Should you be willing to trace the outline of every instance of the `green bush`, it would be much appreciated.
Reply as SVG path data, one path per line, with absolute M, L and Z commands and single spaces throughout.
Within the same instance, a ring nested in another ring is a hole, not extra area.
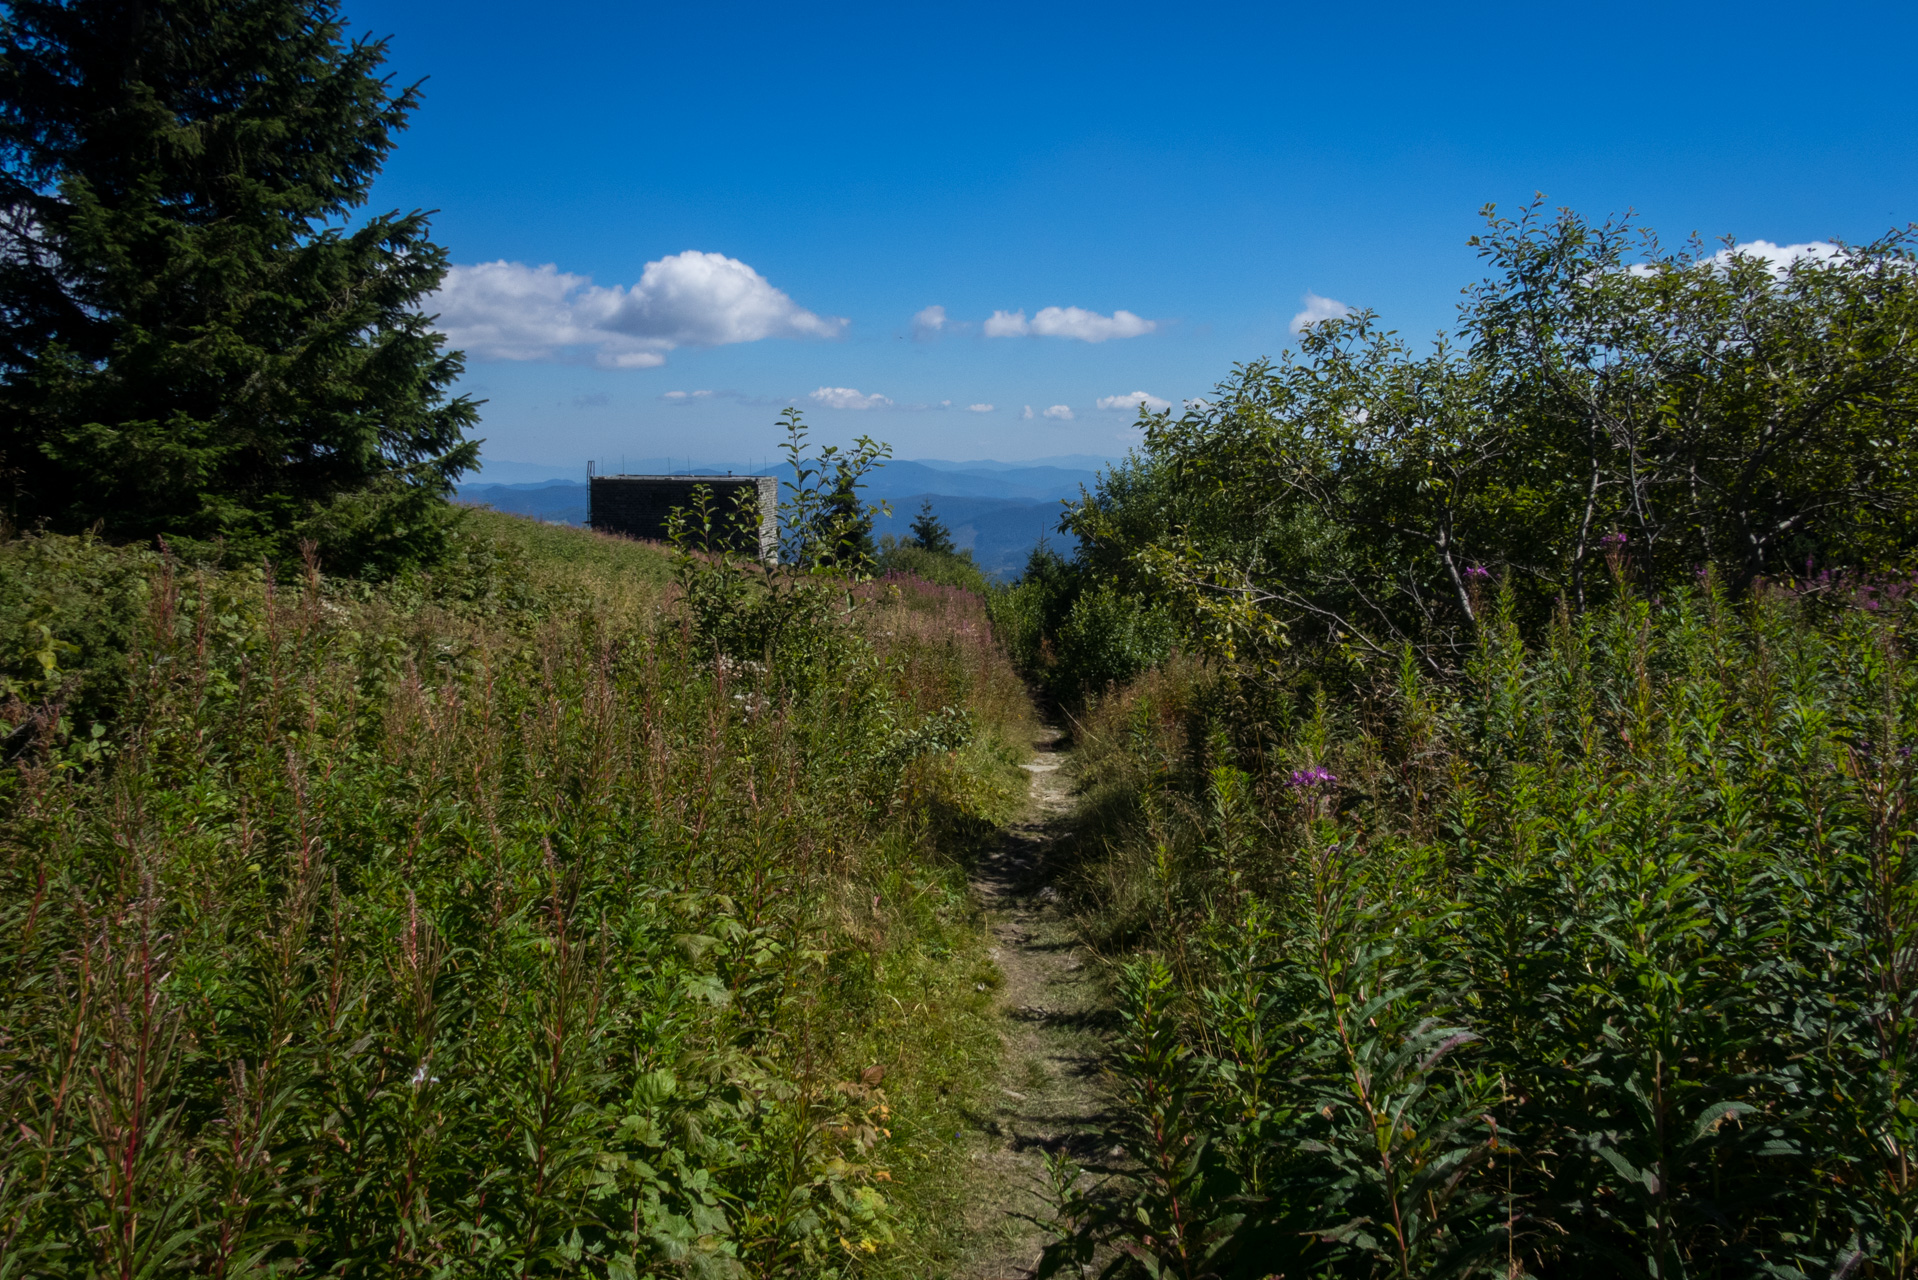
M 55 708 L 81 726 L 113 722 L 127 691 L 127 656 L 148 603 L 148 579 L 161 565 L 157 555 L 114 548 L 95 539 L 34 536 L 0 542 L 0 700 Z
M 983 597 L 989 593 L 990 585 L 983 571 L 974 562 L 970 551 L 946 552 L 931 550 L 912 542 L 897 542 L 888 537 L 882 540 L 882 548 L 877 560 L 877 570 L 880 575 L 894 574 L 971 591 Z
M 1079 707 L 1089 698 L 1164 661 L 1173 650 L 1178 633 L 1172 617 L 1161 605 L 1124 592 L 1079 561 L 1069 561 L 1042 545 L 1034 551 L 1021 578 L 990 596 L 993 621 L 1015 663 L 1053 702 L 1066 707 Z
M 1492 217 L 1473 242 L 1490 271 L 1466 291 L 1454 331 L 1430 343 L 1408 340 L 1365 311 L 1307 326 L 1294 353 L 1245 364 L 1179 413 L 1142 414 L 1143 449 L 1066 515 L 1081 558 L 1125 587 L 1173 607 L 1192 646 L 1227 659 L 1284 660 L 1285 641 L 1348 665 L 1389 663 L 1408 640 L 1434 670 L 1460 667 L 1479 627 L 1477 595 L 1494 576 L 1514 593 L 1522 626 L 1535 636 L 1563 598 L 1577 611 L 1603 602 L 1621 559 L 1648 591 L 1679 588 L 1712 563 L 1733 591 L 1816 569 L 1903 573 L 1918 549 L 1918 419 L 1908 410 L 1918 385 L 1918 350 L 1904 338 L 1918 320 L 1918 242 L 1910 228 L 1789 264 L 1698 240 L 1671 251 L 1627 219 L 1593 223 L 1538 201 L 1513 218 Z
M 1621 599 L 1580 619 L 1563 612 L 1537 647 L 1521 642 L 1509 593 L 1494 597 L 1462 685 L 1430 682 L 1408 650 L 1397 671 L 1345 706 L 1297 684 L 1258 689 L 1244 676 L 1188 695 L 1186 723 L 1131 694 L 1103 700 L 1084 727 L 1093 777 L 1118 770 L 1135 800 L 1114 852 L 1081 869 L 1087 910 L 1141 915 L 1149 952 L 1122 969 L 1121 1134 L 1134 1172 L 1099 1191 L 1083 1183 L 1064 1208 L 1076 1229 L 1051 1251 L 1052 1270 L 1120 1242 L 1119 1275 L 1906 1275 L 1918 1261 L 1918 1193 L 1906 1157 L 1918 1133 L 1912 1066 L 1918 1047 L 1918 765 L 1918 667 L 1910 658 L 1918 613 L 1903 585 L 1797 594 L 1765 589 L 1737 607 L 1712 587 Z

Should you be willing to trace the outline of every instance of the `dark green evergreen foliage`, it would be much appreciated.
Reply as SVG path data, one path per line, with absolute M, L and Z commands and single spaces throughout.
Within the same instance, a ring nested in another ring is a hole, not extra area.
M 1757 580 L 1817 568 L 1884 568 L 1902 565 L 1918 546 L 1918 275 L 1909 231 L 1782 266 L 1695 243 L 1674 254 L 1623 223 L 1592 224 L 1532 208 L 1515 220 L 1494 220 L 1477 242 L 1493 273 L 1467 296 L 1456 338 L 1421 354 L 1365 313 L 1312 326 L 1297 358 L 1249 363 L 1181 416 L 1147 414 L 1145 456 L 1114 472 L 1067 520 L 1086 560 L 1123 585 L 1150 584 L 1217 653 L 1269 657 L 1279 634 L 1362 663 L 1389 662 L 1405 640 L 1435 665 L 1454 666 L 1471 645 L 1478 592 L 1495 578 L 1512 586 L 1528 629 L 1542 625 L 1560 597 L 1580 609 L 1609 591 L 1608 559 L 1628 559 L 1641 586 L 1662 590 L 1715 563 L 1737 591 Z
M 445 393 L 462 368 L 415 306 L 442 278 L 445 260 L 419 212 L 351 221 L 419 95 L 379 78 L 383 44 L 348 40 L 336 8 L 326 0 L 20 0 L 0 25 L 0 451 L 7 513 L 18 526 L 76 530 L 96 525 L 112 540 L 166 539 L 182 552 L 297 560 L 300 541 L 315 541 L 330 569 L 379 576 L 431 560 L 443 550 L 451 482 L 475 463 L 477 445 L 463 440 L 476 406 Z
M 1918 969 L 1910 961 L 1918 936 L 1918 667 L 1911 658 L 1918 611 L 1904 581 L 1793 592 L 1760 586 L 1737 605 L 1713 583 L 1671 591 L 1655 605 L 1626 588 L 1582 617 L 1563 610 L 1536 646 L 1522 640 L 1513 593 L 1491 595 L 1461 684 L 1430 680 L 1410 653 L 1345 706 L 1308 691 L 1261 697 L 1232 679 L 1191 690 L 1162 679 L 1098 707 L 1081 730 L 1092 789 L 1123 779 L 1132 813 L 1084 881 L 1089 918 L 1155 949 L 1122 967 L 1121 1136 L 1135 1173 L 1102 1188 L 1086 1179 L 1065 1200 L 1074 1233 L 1051 1251 L 1056 1270 L 1112 1240 L 1128 1245 L 1106 1274 L 1132 1276 L 1909 1276 L 1918 1264 L 1918 1191 L 1908 1155 L 1918 1135 Z
M 956 549 L 951 539 L 950 532 L 934 512 L 930 499 L 922 500 L 920 509 L 910 526 L 912 544 L 922 549 L 936 554 L 951 555 Z
M 952 541 L 950 531 L 934 512 L 930 499 L 925 499 L 910 526 L 910 538 L 896 541 L 889 535 L 884 538 L 876 563 L 877 570 L 882 574 L 907 576 L 936 584 L 969 590 L 983 597 L 989 594 L 990 586 L 984 573 L 975 562 L 970 550 L 959 550 Z
M 869 564 L 876 558 L 877 548 L 873 538 L 873 515 L 859 499 L 858 490 L 863 484 L 863 473 L 844 462 L 833 464 L 831 488 L 825 496 L 824 513 L 837 532 L 832 549 L 821 553 L 846 564 Z
M 785 482 L 779 510 L 781 563 L 803 570 L 860 577 L 870 574 L 877 551 L 872 535 L 875 514 L 891 514 L 885 502 L 870 507 L 858 497 L 868 473 L 891 457 L 890 446 L 861 435 L 848 451 L 829 444 L 811 453 L 810 432 L 799 409 L 787 409 L 777 424 L 786 437 L 780 447 L 794 478 Z M 727 518 L 735 523 L 747 518 L 742 514 Z

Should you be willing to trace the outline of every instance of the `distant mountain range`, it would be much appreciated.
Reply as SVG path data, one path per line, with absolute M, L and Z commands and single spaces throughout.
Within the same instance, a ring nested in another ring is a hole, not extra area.
M 876 520 L 875 533 L 904 538 L 923 501 L 930 501 L 935 512 L 951 531 L 956 545 L 969 551 L 989 574 L 1006 579 L 1017 575 L 1041 537 L 1060 542 L 1057 528 L 1064 501 L 1096 486 L 1099 469 L 1111 464 L 1109 459 L 1077 455 L 1022 463 L 917 460 L 889 462 L 874 473 L 863 494 L 869 502 L 889 502 L 894 515 Z M 527 472 L 563 470 L 527 464 L 489 464 L 483 480 L 458 486 L 459 501 L 557 523 L 583 525 L 588 522 L 588 488 L 582 475 L 541 477 Z M 626 474 L 732 474 L 721 467 L 684 467 L 667 472 L 668 459 L 628 460 Z M 752 472 L 790 480 L 791 469 L 780 466 Z M 503 484 L 491 478 L 507 475 L 525 478 Z

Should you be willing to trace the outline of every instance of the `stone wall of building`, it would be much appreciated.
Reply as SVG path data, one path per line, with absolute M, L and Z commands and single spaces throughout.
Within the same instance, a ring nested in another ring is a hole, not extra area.
M 642 539 L 666 540 L 669 515 L 676 508 L 693 509 L 695 487 L 705 485 L 712 493 L 712 509 L 731 527 L 740 491 L 755 491 L 759 520 L 756 548 L 748 537 L 734 544 L 736 550 L 757 554 L 761 559 L 772 560 L 777 556 L 778 524 L 777 519 L 778 481 L 772 477 L 637 475 L 593 476 L 590 481 L 590 523 L 594 529 Z

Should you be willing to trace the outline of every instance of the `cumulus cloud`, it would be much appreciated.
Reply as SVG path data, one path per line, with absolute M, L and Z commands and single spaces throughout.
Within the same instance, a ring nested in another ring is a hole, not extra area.
M 1091 343 L 1100 343 L 1110 339 L 1135 337 L 1156 331 L 1157 323 L 1120 308 L 1109 316 L 1080 308 L 1051 306 L 1041 309 L 1029 322 L 1023 309 L 1015 312 L 995 311 L 981 328 L 986 337 L 1042 336 L 1074 339 Z
M 1171 402 L 1144 391 L 1135 391 L 1128 394 L 1099 397 L 1095 403 L 1100 410 L 1115 411 L 1135 410 L 1142 405 L 1154 413 L 1162 412 L 1171 408 Z
M 852 388 L 822 386 L 810 394 L 810 398 L 825 407 L 846 410 L 867 410 L 892 406 L 894 402 L 890 398 L 878 393 L 866 395 Z
M 614 368 L 657 367 L 674 347 L 723 345 L 781 337 L 834 338 L 844 332 L 847 320 L 823 317 L 801 307 L 747 264 L 720 254 L 688 251 L 646 264 L 639 282 L 630 287 L 594 285 L 589 276 L 560 272 L 553 263 L 537 267 L 505 261 L 451 267 L 439 291 L 425 302 L 452 344 L 481 359 L 587 361 Z
M 1720 250 L 1707 261 L 1721 268 L 1729 265 L 1734 254 L 1761 259 L 1775 274 L 1782 275 L 1793 264 L 1803 259 L 1826 261 L 1841 256 L 1838 247 L 1828 242 L 1809 242 L 1782 246 L 1762 239 L 1738 244 L 1731 248 Z
M 1135 337 L 1153 332 L 1157 327 L 1156 323 L 1122 309 L 1108 316 L 1076 307 L 1046 307 L 1033 316 L 1031 330 L 1035 335 L 1076 339 L 1091 343 L 1100 343 L 1110 339 Z
M 1301 297 L 1305 308 L 1293 316 L 1288 327 L 1293 334 L 1300 334 L 1309 326 L 1324 320 L 1346 316 L 1351 313 L 1352 307 L 1333 299 L 1308 292 Z
M 982 330 L 986 337 L 1011 337 L 1024 336 L 1031 330 L 1025 313 L 1022 309 L 1016 312 L 997 310 L 983 323 Z
M 1073 411 L 1068 405 L 1058 404 L 1049 407 L 1042 412 L 1045 418 L 1063 421 L 1072 421 L 1075 416 Z
M 912 326 L 914 337 L 921 340 L 937 336 L 949 325 L 945 307 L 931 304 L 913 315 Z
M 990 403 L 975 403 L 966 406 L 967 410 L 974 413 L 990 413 L 994 411 L 995 406 Z

